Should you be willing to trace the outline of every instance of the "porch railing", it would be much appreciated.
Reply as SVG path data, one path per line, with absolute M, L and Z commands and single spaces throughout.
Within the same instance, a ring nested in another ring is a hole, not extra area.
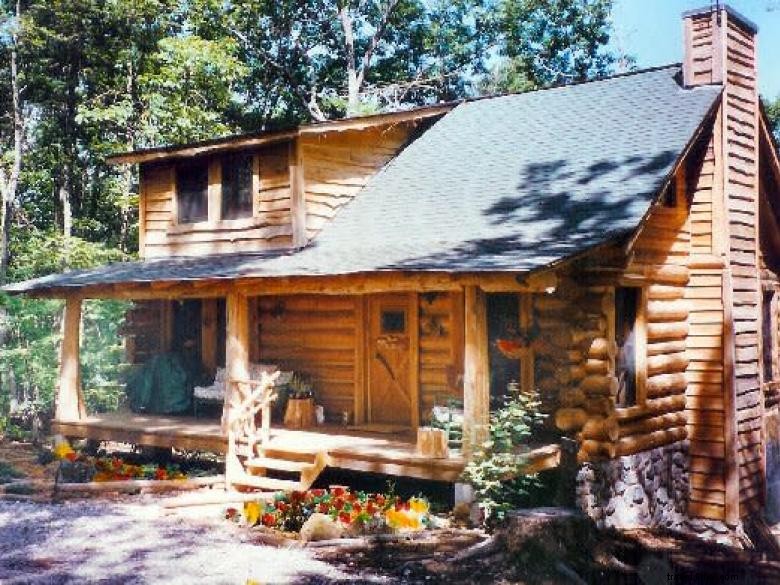
M 275 385 L 279 372 L 269 374 L 263 373 L 260 380 L 234 379 L 229 380 L 229 394 L 226 412 L 228 447 L 225 470 L 226 484 L 229 489 L 233 483 L 240 483 L 240 478 L 247 473 L 242 461 L 259 455 L 259 448 L 270 439 L 271 405 L 276 398 Z M 260 416 L 259 430 L 257 424 L 258 412 Z

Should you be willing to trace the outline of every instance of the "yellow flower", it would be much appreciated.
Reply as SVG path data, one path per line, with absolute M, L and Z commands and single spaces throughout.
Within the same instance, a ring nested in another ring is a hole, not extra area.
M 415 512 L 419 514 L 427 514 L 429 510 L 429 506 L 428 502 L 423 499 L 419 498 L 411 498 L 409 501 L 410 509 Z
M 56 444 L 53 450 L 54 456 L 58 459 L 63 459 L 69 454 L 74 452 L 70 445 L 67 441 L 63 441 Z
M 243 513 L 246 521 L 249 526 L 253 526 L 258 523 L 259 518 L 261 513 L 261 507 L 259 502 L 254 501 L 250 501 L 245 503 Z

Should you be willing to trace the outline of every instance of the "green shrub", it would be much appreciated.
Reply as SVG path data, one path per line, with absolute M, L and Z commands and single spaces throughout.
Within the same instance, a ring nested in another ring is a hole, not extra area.
M 536 396 L 517 392 L 511 392 L 504 400 L 503 406 L 490 414 L 490 437 L 474 455 L 464 471 L 463 480 L 473 486 L 476 500 L 484 511 L 486 524 L 494 524 L 502 520 L 508 510 L 522 506 L 534 488 L 538 487 L 540 482 L 536 475 L 524 475 L 522 469 L 527 460 L 522 451 L 546 415 L 539 412 L 539 402 Z

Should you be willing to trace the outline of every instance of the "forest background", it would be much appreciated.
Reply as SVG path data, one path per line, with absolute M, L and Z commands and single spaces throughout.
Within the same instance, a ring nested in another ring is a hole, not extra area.
M 501 92 L 519 92 L 632 70 L 634 59 L 613 47 L 612 0 L 223 0 L 0 0 L 0 284 L 137 257 L 137 169 L 107 166 L 105 156 L 117 152 L 278 128 L 314 121 L 360 115 Z M 62 302 L 1 296 L 0 301 L 0 430 L 12 435 L 35 419 L 49 418 L 56 383 Z M 119 404 L 125 367 L 121 333 L 126 302 L 88 301 L 83 312 L 82 382 L 89 410 L 111 410 Z M 780 121 L 780 95 L 764 102 L 776 126 Z

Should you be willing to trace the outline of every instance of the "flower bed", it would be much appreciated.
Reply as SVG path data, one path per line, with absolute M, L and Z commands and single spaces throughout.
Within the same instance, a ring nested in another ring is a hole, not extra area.
M 242 515 L 236 508 L 227 508 L 226 517 L 238 521 L 242 520 L 249 526 L 263 526 L 287 532 L 299 533 L 308 525 L 320 524 L 328 534 L 382 532 L 412 532 L 425 529 L 430 523 L 429 504 L 425 499 L 416 497 L 404 500 L 395 495 L 378 493 L 354 492 L 345 487 L 336 486 L 329 489 L 313 489 L 303 492 L 277 493 L 270 501 L 252 501 L 245 503 Z
M 128 462 L 119 457 L 108 457 L 90 456 L 83 453 L 74 451 L 69 445 L 62 443 L 55 447 L 53 453 L 61 462 L 59 474 L 62 481 L 76 483 L 117 481 L 138 479 L 155 480 L 165 480 L 186 479 L 187 475 L 182 472 L 178 465 L 145 464 L 141 465 Z

